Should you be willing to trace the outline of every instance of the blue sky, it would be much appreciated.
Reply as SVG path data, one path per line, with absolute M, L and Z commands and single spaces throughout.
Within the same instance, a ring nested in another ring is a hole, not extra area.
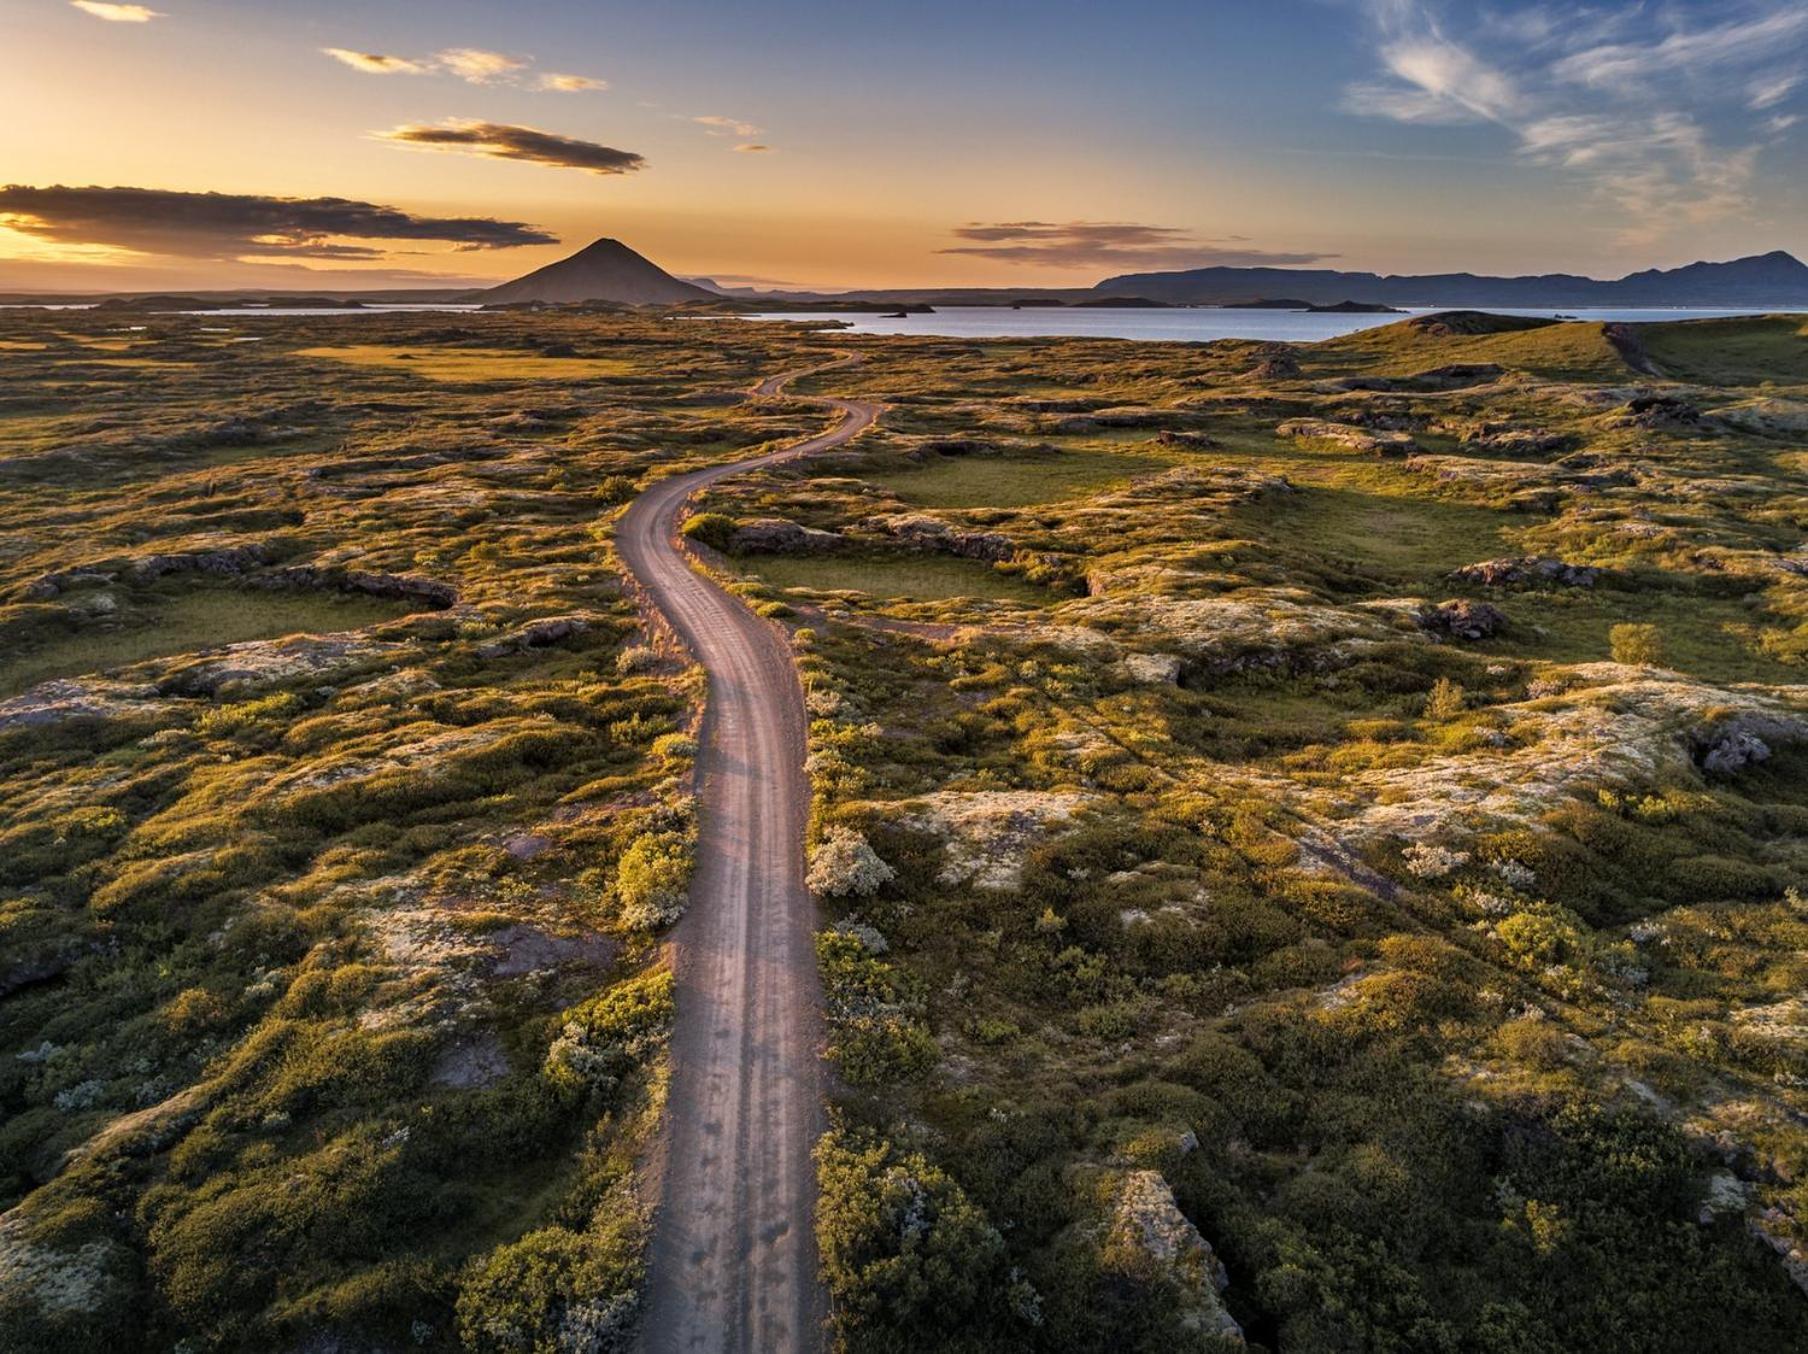
M 510 275 L 603 233 L 619 236 L 675 270 L 819 285 L 965 283 L 1076 284 L 1128 268 L 1271 260 L 1393 270 L 1583 271 L 1595 274 L 1780 248 L 1808 252 L 1808 5 L 1799 0 L 1737 0 L 1723 4 L 1467 5 L 1414 0 L 1276 0 L 1272 3 L 917 2 L 646 3 L 188 0 L 7 0 L 0 73 L 16 114 L 0 126 L 0 163 L 15 184 L 214 192 L 212 224 L 184 239 L 178 201 L 160 198 L 168 228 L 121 220 L 125 198 L 0 197 L 0 285 L 128 285 L 127 278 L 271 280 L 309 269 L 321 280 Z M 244 243 L 242 223 L 283 217 L 273 201 L 327 198 L 394 208 L 414 219 L 406 242 L 336 234 L 319 208 Z M 476 216 L 522 224 L 519 243 L 452 225 Z

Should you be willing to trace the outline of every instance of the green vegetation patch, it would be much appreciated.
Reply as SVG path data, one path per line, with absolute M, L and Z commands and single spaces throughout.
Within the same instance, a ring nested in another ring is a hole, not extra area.
M 1049 603 L 1052 595 L 1045 589 L 979 561 L 933 556 L 823 556 L 747 556 L 736 561 L 736 567 L 746 576 L 781 590 L 802 589 L 819 592 L 854 591 L 875 599 L 894 601 L 929 601 L 970 598 L 1040 605 Z
M 1136 475 L 1166 468 L 1166 459 L 1074 447 L 1035 457 L 978 455 L 936 456 L 920 467 L 861 470 L 862 478 L 916 505 L 928 507 L 1014 507 L 1062 501 L 1125 483 Z
M 631 369 L 628 363 L 616 359 L 549 357 L 526 352 L 497 349 L 395 346 L 376 344 L 311 347 L 294 351 L 291 356 L 408 373 L 429 381 L 464 383 L 529 381 L 581 380 L 622 375 Z
M 1770 315 L 1639 325 L 1635 332 L 1647 353 L 1662 372 L 1673 379 L 1728 386 L 1808 383 L 1808 321 L 1797 315 Z
M 326 633 L 355 630 L 406 614 L 412 606 L 362 596 L 297 590 L 245 590 L 223 587 L 204 587 L 153 597 L 122 611 L 117 620 L 98 623 L 90 618 L 74 630 L 41 629 L 36 638 L 16 643 L 0 660 L 0 696 L 12 695 L 47 680 L 110 670 L 151 659 L 186 654 L 223 645 L 307 633 Z

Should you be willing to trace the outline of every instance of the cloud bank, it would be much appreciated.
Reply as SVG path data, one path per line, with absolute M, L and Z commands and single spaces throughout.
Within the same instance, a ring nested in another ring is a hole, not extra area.
M 1057 268 L 1176 269 L 1216 266 L 1287 266 L 1314 262 L 1331 256 L 1313 253 L 1285 253 L 1225 247 L 1223 242 L 1201 239 L 1180 228 L 1134 223 L 1021 221 L 1001 223 L 967 223 L 951 232 L 966 243 L 941 249 L 938 253 L 979 257 L 1001 262 Z
M 332 197 L 301 198 L 124 187 L 14 185 L 0 187 L 0 225 L 55 244 L 107 246 L 143 254 L 213 261 L 267 258 L 361 261 L 381 259 L 391 251 L 362 241 L 449 243 L 461 252 L 558 243 L 557 236 L 524 223 L 487 218 L 449 218 L 418 216 L 394 207 Z
M 375 134 L 379 139 L 410 147 L 529 162 L 554 167 L 575 169 L 599 175 L 614 175 L 638 171 L 647 164 L 643 155 L 526 126 L 454 119 L 435 125 L 408 124 Z
M 1623 244 L 1650 244 L 1679 222 L 1699 223 L 1730 218 L 1749 209 L 1759 158 L 1766 145 L 1795 126 L 1796 116 L 1779 110 L 1800 88 L 1808 52 L 1808 7 L 1795 0 L 1733 0 L 1705 21 L 1678 8 L 1631 5 L 1602 9 L 1555 5 L 1480 17 L 1463 29 L 1429 0 L 1366 0 L 1378 78 L 1353 84 L 1342 95 L 1345 111 L 1404 123 L 1493 125 L 1505 131 L 1523 162 L 1561 171 L 1620 216 Z

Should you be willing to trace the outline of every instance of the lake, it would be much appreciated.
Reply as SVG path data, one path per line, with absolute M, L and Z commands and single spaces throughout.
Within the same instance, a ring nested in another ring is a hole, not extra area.
M 976 339 L 1039 337 L 1098 337 L 1153 341 L 1197 342 L 1229 338 L 1302 342 L 1329 339 L 1402 319 L 1413 314 L 1437 313 L 1432 307 L 1396 314 L 1335 314 L 1224 308 L 1125 309 L 1052 307 L 946 307 L 929 314 L 913 314 L 903 317 L 837 312 L 762 313 L 748 318 L 764 321 L 842 320 L 851 333 L 883 335 L 915 334 Z M 1595 322 L 1647 322 L 1775 313 L 1765 309 L 1618 309 L 1548 310 L 1488 307 L 1489 313 L 1545 317 L 1562 317 Z

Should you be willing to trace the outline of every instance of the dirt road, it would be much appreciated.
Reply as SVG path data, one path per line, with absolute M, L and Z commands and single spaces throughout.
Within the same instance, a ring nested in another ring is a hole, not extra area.
M 803 698 L 786 637 L 689 564 L 676 535 L 688 496 L 717 479 L 841 445 L 872 424 L 879 410 L 873 403 L 822 399 L 840 418 L 828 432 L 774 453 L 660 481 L 633 503 L 619 524 L 616 543 L 623 561 L 708 672 L 709 692 L 700 741 L 700 840 L 688 911 L 672 933 L 677 993 L 666 1150 L 641 1345 L 651 1351 L 788 1351 L 820 1348 L 824 1310 L 813 1231 L 814 1175 L 810 1152 L 821 1131 L 820 998 L 812 942 L 812 905 L 803 881 L 803 837 L 808 811 Z M 775 396 L 795 373 L 763 381 L 753 394 Z

